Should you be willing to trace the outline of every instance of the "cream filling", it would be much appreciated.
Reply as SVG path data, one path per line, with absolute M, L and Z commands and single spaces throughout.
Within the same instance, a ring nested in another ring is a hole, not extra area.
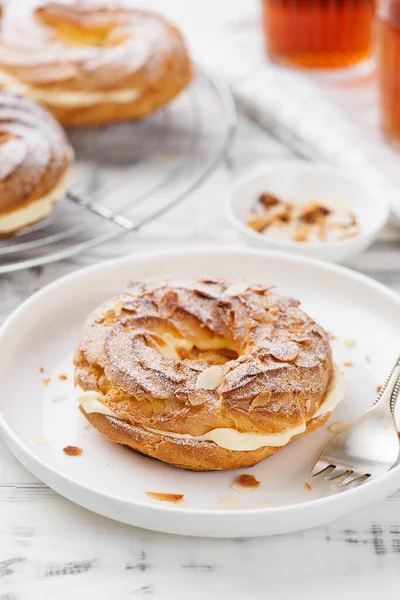
M 281 447 L 287 444 L 293 437 L 302 433 L 306 430 L 306 422 L 280 433 L 261 434 L 257 433 L 245 433 L 229 428 L 217 428 L 199 436 L 193 436 L 189 434 L 181 434 L 155 429 L 145 426 L 143 428 L 153 433 L 179 439 L 194 441 L 210 441 L 225 449 L 235 451 L 249 451 L 256 450 L 264 446 Z M 312 418 L 316 418 L 332 411 L 343 398 L 345 390 L 345 379 L 338 366 L 334 365 L 333 378 L 329 389 L 323 402 Z M 102 395 L 95 392 L 83 392 L 81 388 L 77 387 L 77 400 L 87 413 L 100 413 L 119 418 L 117 414 L 109 409 L 100 402 Z
M 0 214 L 0 234 L 6 234 L 20 229 L 25 226 L 38 221 L 48 216 L 52 209 L 54 204 L 66 195 L 68 179 L 68 170 L 62 177 L 56 187 L 45 196 L 30 203 L 23 207 L 4 214 Z
M 80 386 L 76 386 L 75 390 L 77 395 L 76 398 L 77 402 L 81 405 L 85 412 L 89 414 L 94 413 L 102 414 L 116 418 L 120 418 L 117 414 L 111 410 L 105 405 L 98 400 L 104 396 L 98 392 L 92 391 L 84 391 Z
M 138 89 L 131 89 L 102 92 L 93 92 L 62 90 L 44 90 L 30 86 L 0 70 L 0 88 L 5 91 L 21 95 L 27 96 L 35 100 L 52 106 L 70 108 L 85 107 L 107 102 L 123 104 L 135 101 L 141 94 Z

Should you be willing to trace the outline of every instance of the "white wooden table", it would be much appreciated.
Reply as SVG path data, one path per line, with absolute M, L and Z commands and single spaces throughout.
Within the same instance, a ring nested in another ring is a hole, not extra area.
M 360 598 L 386 597 L 390 592 L 397 593 L 400 580 L 400 493 L 359 513 L 325 527 L 300 533 L 269 538 L 218 540 L 175 537 L 126 526 L 95 515 L 63 499 L 29 474 L 0 441 L 0 600 L 97 599 L 153 598 L 157 600 L 210 598 L 290 600 L 295 597 L 312 599 Z M 185 203 L 135 236 L 129 236 L 87 254 L 42 268 L 35 268 L 0 278 L 0 321 L 33 292 L 54 279 L 85 265 L 111 257 L 148 250 L 193 245 L 228 245 L 241 243 L 224 218 L 223 203 L 232 173 L 223 166 Z M 349 266 L 365 273 L 400 292 L 400 229 L 387 229 L 376 244 L 366 254 L 351 262 Z M 241 172 L 258 161 L 287 156 L 288 151 L 251 123 L 242 118 L 232 153 L 235 172 Z M 187 20 L 196 21 L 192 11 Z M 182 9 L 185 3 L 175 0 Z

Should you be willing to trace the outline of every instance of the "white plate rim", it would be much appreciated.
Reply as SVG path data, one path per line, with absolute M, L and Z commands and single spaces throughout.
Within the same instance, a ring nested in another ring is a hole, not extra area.
M 28 456 L 30 461 L 39 469 L 44 469 L 56 477 L 75 487 L 81 492 L 87 492 L 107 500 L 119 502 L 142 510 L 195 516 L 218 517 L 218 519 L 228 519 L 232 522 L 243 519 L 247 515 L 251 517 L 264 515 L 267 511 L 271 516 L 279 516 L 288 513 L 302 513 L 346 501 L 350 504 L 352 499 L 367 495 L 373 498 L 385 497 L 385 492 L 376 494 L 377 488 L 385 483 L 385 489 L 391 488 L 395 491 L 396 486 L 387 485 L 397 480 L 400 485 L 400 466 L 382 476 L 363 485 L 339 494 L 313 499 L 295 504 L 258 508 L 248 508 L 238 511 L 214 509 L 199 509 L 165 505 L 150 505 L 136 500 L 132 501 L 83 485 L 75 479 L 60 472 L 39 459 L 31 449 L 13 432 L 6 419 L 0 405 L 0 429 L 8 445 L 9 442 L 14 454 L 14 445 L 22 455 Z M 364 275 L 342 266 L 303 256 L 297 256 L 283 252 L 228 246 L 217 246 L 215 247 L 194 247 L 142 253 L 105 261 L 79 269 L 48 284 L 24 301 L 18 308 L 13 311 L 0 328 L 0 349 L 3 339 L 18 319 L 21 313 L 27 309 L 31 303 L 35 302 L 58 286 L 80 277 L 96 273 L 113 266 L 131 265 L 141 261 L 159 258 L 162 251 L 162 258 L 178 257 L 183 254 L 202 255 L 227 254 L 243 254 L 304 264 L 341 275 L 346 278 L 358 282 L 376 290 L 400 306 L 400 296 L 382 284 Z M 73 500 L 77 504 L 85 505 L 79 501 Z

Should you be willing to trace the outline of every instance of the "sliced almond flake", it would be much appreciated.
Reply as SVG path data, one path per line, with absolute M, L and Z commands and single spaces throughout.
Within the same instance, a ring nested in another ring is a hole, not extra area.
M 260 345 L 268 350 L 270 355 L 280 361 L 286 362 L 290 362 L 294 361 L 297 357 L 299 352 L 299 348 L 298 344 L 294 342 L 290 342 L 276 343 L 263 342 Z
M 264 391 L 259 393 L 253 400 L 251 403 L 250 408 L 253 409 L 259 407 L 264 407 L 269 404 L 272 394 L 269 390 L 265 390 Z
M 340 433 L 347 429 L 349 426 L 349 424 L 345 422 L 341 421 L 337 421 L 337 422 L 332 423 L 328 428 L 329 431 L 333 433 Z
M 213 390 L 217 388 L 220 384 L 222 380 L 223 376 L 223 371 L 221 367 L 215 365 L 207 368 L 200 373 L 197 378 L 196 385 L 196 389 L 202 389 Z
M 249 287 L 249 284 L 244 282 L 240 282 L 230 285 L 225 291 L 225 295 L 230 296 L 232 297 L 237 296 L 245 292 L 246 292 Z
M 145 492 L 147 496 L 159 501 L 171 502 L 175 504 L 180 503 L 183 499 L 185 494 L 158 493 L 160 492 Z
M 356 344 L 355 340 L 349 339 L 345 340 L 343 340 L 343 342 L 344 346 L 348 348 L 352 348 L 352 347 L 356 346 Z
M 123 308 L 123 302 L 120 298 L 120 300 L 118 300 L 114 308 L 114 311 L 115 315 L 119 317 L 121 315 Z
M 69 456 L 79 456 L 81 455 L 83 451 L 81 447 L 75 446 L 67 446 L 63 448 L 63 452 Z
M 216 508 L 220 510 L 242 510 L 246 508 L 245 504 L 244 503 L 240 498 L 232 497 L 224 497 L 226 498 L 221 498 L 218 502 Z
M 231 486 L 233 489 L 242 493 L 247 493 L 259 487 L 261 483 L 253 475 L 247 474 L 242 474 L 236 478 L 235 482 Z
M 235 482 L 235 483 L 232 484 L 232 489 L 241 493 L 245 494 L 250 492 L 253 491 L 253 488 L 247 487 Z

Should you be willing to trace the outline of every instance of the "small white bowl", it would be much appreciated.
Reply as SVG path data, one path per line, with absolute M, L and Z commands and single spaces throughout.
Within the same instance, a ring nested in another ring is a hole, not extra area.
M 281 250 L 334 262 L 341 262 L 365 250 L 374 240 L 378 232 L 384 225 L 389 215 L 389 204 L 383 194 L 365 181 L 340 168 L 316 163 L 308 163 L 298 160 L 272 162 L 255 168 L 235 182 L 227 203 L 227 215 L 233 225 L 246 239 L 248 243 L 254 246 Z M 361 230 L 358 235 L 342 240 L 326 241 L 299 242 L 289 239 L 276 239 L 266 233 L 258 233 L 247 226 L 246 222 L 255 203 L 261 193 L 270 193 L 283 200 L 301 203 L 318 202 L 341 206 L 356 214 Z

